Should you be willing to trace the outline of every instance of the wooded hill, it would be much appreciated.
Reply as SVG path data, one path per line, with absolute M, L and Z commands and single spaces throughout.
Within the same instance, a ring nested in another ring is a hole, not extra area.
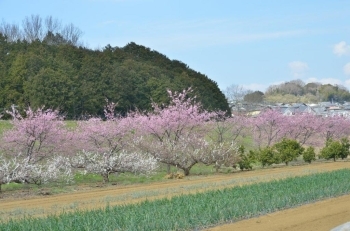
M 350 101 L 350 94 L 349 90 L 345 87 L 341 85 L 324 84 L 313 82 L 305 84 L 302 80 L 295 80 L 276 85 L 270 86 L 265 93 L 265 101 L 270 102 L 291 103 L 295 103 L 299 102 L 304 103 L 315 103 L 324 101 L 333 102 L 337 102 L 341 103 L 345 101 Z
M 123 47 L 113 47 L 109 45 L 100 50 L 93 50 L 67 42 L 59 33 L 54 34 L 49 31 L 44 38 L 30 41 L 24 39 L 15 41 L 10 40 L 0 32 L 0 113 L 14 104 L 21 108 L 29 106 L 35 108 L 44 105 L 48 108 L 55 108 L 66 114 L 66 118 L 73 119 L 81 118 L 86 115 L 103 115 L 103 107 L 106 103 L 106 100 L 118 103 L 117 111 L 122 114 L 133 109 L 146 110 L 151 109 L 151 102 L 162 103 L 168 103 L 167 90 L 180 91 L 192 86 L 193 93 L 202 104 L 205 109 L 230 111 L 227 101 L 215 82 L 205 75 L 190 68 L 180 61 L 170 59 L 158 52 L 132 42 Z
M 272 85 L 268 87 L 265 93 L 258 91 L 254 91 L 246 90 L 242 87 L 235 85 L 229 86 L 225 92 L 230 102 L 236 103 L 241 101 L 247 103 L 263 103 L 261 102 L 270 103 L 317 103 L 327 101 L 327 102 L 342 103 L 345 101 L 350 101 L 350 92 L 346 87 L 341 85 L 323 84 L 315 82 L 311 82 L 306 84 L 301 80 L 291 80 L 293 81 L 286 82 L 276 85 Z

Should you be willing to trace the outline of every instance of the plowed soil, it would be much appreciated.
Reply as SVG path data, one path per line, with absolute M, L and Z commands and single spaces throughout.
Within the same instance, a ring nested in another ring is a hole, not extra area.
M 250 171 L 227 174 L 219 174 L 208 176 L 194 176 L 176 180 L 167 180 L 163 182 L 126 186 L 111 186 L 103 188 L 86 190 L 63 194 L 44 196 L 39 196 L 28 198 L 10 198 L 0 199 L 0 217 L 4 219 L 9 218 L 19 218 L 25 215 L 36 216 L 44 216 L 50 214 L 56 214 L 64 211 L 94 209 L 106 206 L 107 204 L 112 205 L 138 202 L 147 199 L 152 200 L 182 194 L 194 193 L 221 188 L 285 178 L 292 176 L 297 176 L 346 168 L 350 168 L 350 162 L 343 162 L 314 163 L 310 165 L 294 166 L 288 166 Z M 338 198 L 324 201 L 295 208 L 256 218 L 235 223 L 231 225 L 219 226 L 210 230 L 322 230 L 327 230 L 340 224 L 345 222 L 350 221 L 350 195 Z

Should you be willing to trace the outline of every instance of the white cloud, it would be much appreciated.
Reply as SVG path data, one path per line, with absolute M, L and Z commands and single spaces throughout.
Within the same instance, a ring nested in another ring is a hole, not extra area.
M 346 75 L 350 75 L 350 62 L 346 64 L 345 64 L 343 68 L 343 70 Z
M 342 41 L 338 43 L 333 46 L 333 53 L 339 56 L 345 55 L 349 55 L 350 53 L 350 45 L 347 45 L 345 41 Z
M 299 61 L 295 61 L 288 63 L 288 66 L 290 70 L 292 73 L 293 77 L 298 78 L 304 75 L 305 73 L 309 68 L 307 63 Z

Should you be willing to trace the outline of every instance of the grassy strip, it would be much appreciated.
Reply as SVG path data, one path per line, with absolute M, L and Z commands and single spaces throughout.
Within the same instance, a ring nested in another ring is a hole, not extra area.
M 238 220 L 260 215 L 322 199 L 350 193 L 350 169 L 344 169 L 331 172 L 314 174 L 306 176 L 290 178 L 282 180 L 245 186 L 213 191 L 191 195 L 178 196 L 171 199 L 165 199 L 154 201 L 147 201 L 134 205 L 130 205 L 110 207 L 101 210 L 89 211 L 80 211 L 72 213 L 62 214 L 58 216 L 50 216 L 44 219 L 26 218 L 22 220 L 10 221 L 6 223 L 0 224 L 0 230 L 46 230 L 72 230 L 76 231 L 81 230 L 186 230 L 200 228 L 225 222 Z
M 46 184 L 40 185 L 29 184 L 13 183 L 6 184 L 2 185 L 2 190 L 3 192 L 7 191 L 26 190 L 34 192 L 43 189 L 43 188 L 51 194 L 55 194 L 75 190 L 74 186 L 78 186 L 82 184 L 87 185 L 92 187 L 96 187 L 96 184 L 100 186 L 102 185 L 103 179 L 101 175 L 95 174 L 86 174 L 84 175 L 78 172 L 74 176 L 74 182 L 67 184 L 60 182 L 54 182 Z M 161 164 L 159 169 L 155 173 L 148 176 L 142 175 L 136 175 L 132 173 L 121 173 L 117 175 L 112 173 L 110 176 L 110 185 L 125 185 L 149 183 L 158 182 L 166 180 L 165 176 L 167 175 L 166 166 Z M 196 164 L 191 171 L 191 176 L 206 175 L 213 175 L 214 170 L 212 166 L 207 166 L 203 164 Z M 223 169 L 219 172 L 224 173 L 228 173 L 232 172 L 232 168 L 228 169 Z M 171 172 L 177 172 L 179 171 L 176 167 L 171 167 Z

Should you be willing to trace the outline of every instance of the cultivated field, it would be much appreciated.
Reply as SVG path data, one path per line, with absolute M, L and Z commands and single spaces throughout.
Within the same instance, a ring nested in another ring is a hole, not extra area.
M 138 202 L 148 199 L 153 200 L 181 194 L 194 194 L 203 191 L 255 183 L 290 177 L 322 172 L 327 172 L 339 169 L 350 168 L 350 162 L 340 162 L 316 163 L 310 165 L 296 166 L 287 166 L 235 173 L 227 174 L 221 174 L 206 176 L 192 176 L 177 180 L 166 180 L 162 182 L 155 183 L 124 186 L 110 186 L 96 189 L 82 188 L 76 192 L 56 195 L 44 196 L 31 196 L 27 198 L 16 198 L 16 195 L 8 196 L 0 200 L 1 209 L 0 214 L 1 218 L 5 219 L 10 218 L 20 218 L 24 216 L 44 216 L 50 214 L 57 214 L 62 212 L 100 208 L 109 205 L 126 204 Z M 251 230 L 326 230 L 345 222 L 350 221 L 350 196 L 344 196 L 338 198 L 275 213 L 244 221 L 237 222 L 231 226 L 224 226 L 216 227 L 210 230 L 248 230 L 251 226 Z
M 277 212 L 263 216 L 245 220 L 230 224 L 215 227 L 207 230 L 208 231 L 230 231 L 234 230 L 255 231 L 259 230 L 260 231 L 298 231 L 302 230 L 307 231 L 328 231 L 335 227 L 350 221 L 350 195 L 343 196 L 305 205 L 298 207 Z

